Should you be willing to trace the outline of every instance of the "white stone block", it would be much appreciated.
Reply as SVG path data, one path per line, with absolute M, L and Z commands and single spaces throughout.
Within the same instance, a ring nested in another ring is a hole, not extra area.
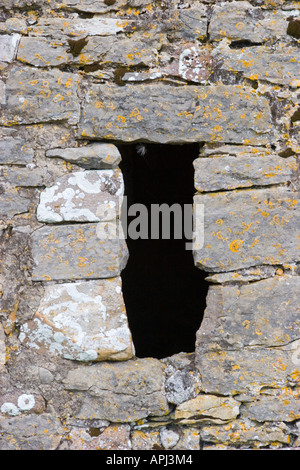
M 10 35 L 0 35 L 0 62 L 6 62 L 10 63 L 15 59 L 17 52 L 18 46 L 21 36 L 18 34 L 14 34 Z

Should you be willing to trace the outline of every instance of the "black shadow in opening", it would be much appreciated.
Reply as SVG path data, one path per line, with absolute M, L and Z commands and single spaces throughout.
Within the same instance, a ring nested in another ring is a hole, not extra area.
M 129 324 L 132 334 L 137 357 L 154 357 L 159 359 L 181 352 L 195 352 L 195 335 L 200 326 L 205 308 L 208 284 L 204 279 L 207 274 L 195 267 L 192 251 L 185 248 L 186 241 L 192 241 L 184 237 L 178 240 L 174 238 L 172 231 L 170 239 L 132 239 L 127 237 L 127 244 L 129 252 L 129 259 L 126 267 L 121 274 L 124 298 Z M 144 204 L 149 210 L 149 228 L 151 223 L 150 210 L 151 204 L 193 204 L 194 188 L 194 172 L 193 161 L 199 156 L 199 144 L 172 145 L 168 144 L 126 144 L 118 146 L 122 156 L 121 169 L 123 174 L 127 199 L 127 211 L 133 203 Z M 128 225 L 134 217 L 128 217 Z

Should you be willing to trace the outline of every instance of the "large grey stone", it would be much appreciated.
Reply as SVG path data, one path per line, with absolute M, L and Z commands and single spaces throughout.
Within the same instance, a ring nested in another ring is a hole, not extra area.
M 109 278 L 117 276 L 125 266 L 128 258 L 128 252 L 125 241 L 119 238 L 117 233 L 114 233 L 115 225 L 111 232 L 106 233 L 106 227 L 109 231 L 110 222 L 107 223 L 103 222 L 98 224 L 80 224 L 51 226 L 40 228 L 33 233 L 33 251 L 34 265 L 32 275 L 34 281 L 87 279 L 104 278 Z
M 92 85 L 86 95 L 82 116 L 79 126 L 79 135 L 82 137 L 123 140 L 128 142 L 142 139 L 160 143 L 175 142 L 179 143 L 201 141 L 222 141 L 253 144 L 257 143 L 261 145 L 268 142 L 271 128 L 271 117 L 270 110 L 267 100 L 261 97 L 251 88 L 238 86 L 226 86 L 220 85 L 197 87 L 176 87 L 168 85 L 155 84 L 151 85 L 129 85 L 122 87 L 103 85 Z
M 26 195 L 24 195 L 16 189 L 12 189 L 7 191 L 0 195 L 0 213 L 1 217 L 6 218 L 10 218 L 16 215 L 28 212 L 31 204 L 31 199 Z
M 225 192 L 200 194 L 194 197 L 195 205 L 199 205 L 199 208 L 204 207 L 204 225 L 198 217 L 196 227 L 198 241 L 204 236 L 204 244 L 197 247 L 197 239 L 195 244 L 194 257 L 197 266 L 209 272 L 223 272 L 246 268 L 251 266 L 285 264 L 294 262 L 299 259 L 298 248 L 298 240 L 300 223 L 297 205 L 298 201 L 298 193 L 282 187 L 275 188 L 238 190 Z M 196 217 L 199 210 L 195 207 Z
M 45 414 L 37 415 L 33 414 L 27 415 L 25 414 L 21 416 L 6 418 L 8 417 L 0 417 L 0 425 L 2 438 L 0 441 L 0 450 L 56 450 L 61 440 L 65 436 L 66 432 L 59 419 L 50 414 Z
M 252 80 L 262 80 L 276 84 L 292 86 L 299 86 L 299 66 L 300 64 L 298 51 L 297 47 L 280 44 L 271 48 L 266 46 L 259 46 L 237 50 L 229 48 L 227 43 L 225 42 L 215 49 L 212 56 L 221 63 L 220 68 L 227 71 L 234 72 L 242 72 L 243 76 Z
M 213 157 L 209 158 L 199 158 L 194 161 L 195 175 L 195 187 L 199 192 L 214 191 L 222 189 L 232 189 L 255 186 L 262 186 L 290 182 L 296 173 L 298 167 L 296 157 L 282 158 L 274 154 L 262 157 L 255 157 L 250 155 L 244 156 L 222 156 L 218 158 Z
M 16 124 L 30 124 L 44 122 L 64 120 L 72 124 L 77 123 L 79 119 L 80 107 L 77 93 L 78 81 L 78 76 L 57 70 L 45 71 L 38 71 L 33 68 L 24 67 L 24 68 L 14 67 L 10 72 L 7 80 L 6 87 L 7 99 L 1 119 L 1 123 L 5 125 Z
M 277 390 L 269 395 L 271 396 L 266 395 L 260 396 L 258 400 L 250 403 L 246 405 L 245 415 L 251 419 L 259 422 L 274 421 L 281 422 L 279 421 L 290 422 L 300 419 L 300 401 L 299 390 L 294 390 L 290 388 L 287 388 L 282 390 Z
M 67 40 L 58 43 L 52 39 L 41 37 L 34 37 L 28 36 L 21 39 L 18 51 L 17 60 L 24 63 L 32 65 L 36 67 L 58 66 L 72 61 L 72 54 L 67 51 L 69 49 Z
M 204 5 L 198 4 L 194 8 L 184 9 L 178 10 L 178 23 L 176 26 L 176 37 L 185 39 L 194 41 L 205 38 L 207 34 L 207 30 L 208 20 L 206 9 Z
M 96 222 L 113 220 L 119 216 L 124 188 L 121 170 L 116 169 L 114 170 L 90 170 L 71 173 L 60 178 L 56 181 L 54 186 L 47 188 L 41 192 L 40 198 L 40 202 L 37 208 L 37 219 L 42 222 L 51 223 L 67 221 L 86 222 Z
M 164 383 L 163 366 L 157 359 L 145 358 L 124 362 L 96 364 L 88 367 L 79 367 L 69 372 L 64 382 L 65 388 L 80 395 L 81 407 L 76 417 L 80 419 L 106 419 L 113 422 L 132 422 L 150 416 L 165 416 L 168 412 L 168 406 L 163 389 Z
M 298 298 L 298 294 L 300 286 L 300 280 L 298 276 L 278 275 L 274 277 L 243 285 L 228 286 L 210 286 L 204 320 L 197 334 L 197 345 L 208 350 L 222 349 L 241 349 L 248 346 L 273 347 L 286 345 L 299 339 L 300 335 L 299 328 L 300 324 Z
M 7 136 L 0 140 L 0 164 L 9 164 L 26 165 L 32 163 L 33 159 L 34 153 L 33 149 L 22 139 Z
M 99 360 L 126 360 L 131 358 L 133 354 L 133 348 L 130 331 L 128 326 L 124 302 L 122 295 L 120 277 L 107 280 L 84 281 L 75 283 L 51 284 L 45 287 L 45 292 L 34 318 L 22 326 L 19 338 L 24 345 L 40 351 L 50 351 L 68 359 L 83 361 Z
M 92 64 L 99 62 L 100 65 L 106 65 L 114 66 L 116 65 L 130 67 L 139 65 L 150 66 L 156 65 L 157 59 L 157 50 L 155 46 L 144 40 L 139 36 L 134 39 L 120 36 L 116 38 L 112 37 L 99 37 L 95 36 L 89 38 L 86 45 L 78 56 L 74 58 L 74 62 L 75 62 L 82 66 Z
M 69 162 L 87 169 L 100 169 L 113 168 L 117 167 L 121 160 L 121 156 L 117 147 L 113 144 L 97 143 L 91 143 L 91 144 L 75 148 L 60 148 L 48 150 L 46 153 L 46 157 L 61 158 Z
M 72 54 L 67 37 L 63 36 L 59 43 L 54 38 L 42 37 L 24 37 L 21 41 L 18 54 L 18 60 L 37 67 L 54 66 L 70 63 L 75 63 L 83 66 L 98 63 L 101 65 L 108 65 L 132 66 L 140 64 L 149 65 L 155 65 L 157 50 L 146 42 L 138 38 L 134 40 L 130 38 L 109 36 L 104 37 L 100 36 L 91 36 L 84 40 L 81 46 L 79 45 L 77 51 L 75 45 Z
M 221 449 L 228 445 L 231 450 L 235 446 L 237 447 L 246 446 L 246 448 L 253 447 L 256 449 L 260 447 L 265 447 L 274 444 L 290 444 L 290 432 L 288 426 L 284 423 L 273 422 L 259 425 L 248 419 L 238 419 L 230 423 L 215 425 L 208 425 L 201 427 L 200 435 L 203 442 L 221 444 Z
M 287 28 L 287 17 L 280 11 L 273 11 L 263 10 L 259 7 L 254 7 L 247 1 L 234 1 L 229 3 L 222 2 L 213 6 L 212 14 L 209 26 L 210 40 L 219 40 L 225 37 L 234 40 L 246 40 L 255 43 L 259 43 L 285 36 Z
M 1 171 L 3 176 L 0 176 L 0 182 L 4 181 L 15 187 L 28 187 L 43 186 L 44 184 L 45 173 L 46 173 L 43 169 L 31 168 L 7 167 Z
M 263 387 L 285 387 L 292 383 L 299 382 L 299 363 L 297 365 L 292 362 L 291 357 L 295 352 L 292 346 L 285 346 L 283 347 L 266 348 L 256 347 L 245 347 L 244 350 L 230 350 L 198 351 L 197 362 L 197 366 L 201 374 L 202 380 L 202 387 L 205 392 L 215 394 L 228 395 L 250 391 L 252 393 Z
M 240 286 L 210 286 L 204 318 L 196 337 L 196 363 L 202 379 L 202 388 L 206 393 L 229 394 L 244 391 L 254 391 L 264 387 L 284 387 L 295 380 L 299 379 L 299 308 L 298 304 L 299 276 L 279 276 Z

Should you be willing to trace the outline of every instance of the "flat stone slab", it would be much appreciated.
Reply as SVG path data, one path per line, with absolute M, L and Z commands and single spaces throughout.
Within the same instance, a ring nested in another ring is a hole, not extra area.
M 292 157 L 287 158 L 283 158 L 276 155 L 270 155 L 263 157 L 257 157 L 249 155 L 237 157 L 233 156 L 222 156 L 218 158 L 198 158 L 193 162 L 195 170 L 195 187 L 199 192 L 216 191 L 223 189 L 232 189 L 255 186 L 262 186 L 290 182 L 296 173 L 298 167 L 296 158 Z
M 59 158 L 87 169 L 108 169 L 117 167 L 121 160 L 121 156 L 117 147 L 113 144 L 97 143 L 91 143 L 91 144 L 75 148 L 59 148 L 46 151 L 46 157 Z
M 37 208 L 37 218 L 40 222 L 53 223 L 66 221 L 83 222 L 94 222 L 114 220 L 119 214 L 124 190 L 123 177 L 120 169 L 114 170 L 90 170 L 71 173 L 60 178 L 56 182 L 54 186 L 47 188 L 41 192 L 39 204 Z
M 299 236 L 300 218 L 298 206 L 299 194 L 282 187 L 264 189 L 248 189 L 214 193 L 199 194 L 194 197 L 195 204 L 204 205 L 204 227 L 199 223 L 198 233 L 204 233 L 204 242 L 203 247 L 198 249 L 195 243 L 194 258 L 197 266 L 209 272 L 226 272 L 253 266 L 266 265 L 278 265 L 295 262 L 299 259 Z
M 184 143 L 200 141 L 216 142 L 220 141 L 250 144 L 266 144 L 269 140 L 269 135 L 271 128 L 271 115 L 268 101 L 258 95 L 254 89 L 249 87 L 216 85 L 199 87 L 195 86 L 175 87 L 170 85 L 152 84 L 144 85 L 127 85 L 122 87 L 103 85 L 92 85 L 87 93 L 79 126 L 79 135 L 83 138 L 114 139 L 129 142 L 142 139 L 160 143 Z
M 45 286 L 45 293 L 33 320 L 22 325 L 21 332 L 19 337 L 23 344 L 32 348 L 43 351 L 47 350 L 68 359 L 83 361 L 122 360 L 130 359 L 133 354 L 133 347 L 122 294 L 120 277 L 112 279 L 85 281 L 74 283 L 53 284 Z
M 246 419 L 238 419 L 229 424 L 209 425 L 201 427 L 201 439 L 205 442 L 212 442 L 221 445 L 221 449 L 228 445 L 230 450 L 234 441 L 235 445 L 244 446 L 242 445 L 249 446 L 249 444 L 255 448 L 264 447 L 271 445 L 275 442 L 285 444 L 290 444 L 290 437 L 288 428 L 286 424 L 275 420 L 275 422 L 267 422 L 258 427 L 257 422 Z
M 175 411 L 175 420 L 180 420 L 181 424 L 191 424 L 201 422 L 221 424 L 235 419 L 239 413 L 239 409 L 240 405 L 237 401 L 230 397 L 222 397 L 207 394 L 203 395 L 200 395 L 190 400 L 179 405 Z
M 77 94 L 78 82 L 78 76 L 57 70 L 45 71 L 38 70 L 28 67 L 14 67 L 10 72 L 6 84 L 6 104 L 3 108 L 3 115 L 1 118 L 0 123 L 4 125 L 23 124 L 32 124 L 42 122 L 65 120 L 72 124 L 76 124 L 79 119 L 80 110 L 79 99 Z
M 299 294 L 300 280 L 298 276 L 283 275 L 243 285 L 228 286 L 210 286 L 204 318 L 196 336 L 196 365 L 201 374 L 202 388 L 208 393 L 214 393 L 227 394 L 236 391 L 257 390 L 263 386 L 275 387 L 284 387 L 295 380 L 299 380 L 300 350 L 299 319 Z
M 94 364 L 88 367 L 79 367 L 69 372 L 64 382 L 65 388 L 80 396 L 81 406 L 76 414 L 77 419 L 106 419 L 113 422 L 126 422 L 137 421 L 148 416 L 165 416 L 169 410 L 164 391 L 164 377 L 163 373 L 164 367 L 157 359 L 145 358 L 124 362 Z
M 33 234 L 33 253 L 34 265 L 32 275 L 32 281 L 70 280 L 83 279 L 109 278 L 118 276 L 126 264 L 128 257 L 128 251 L 125 241 L 120 239 L 113 233 L 105 240 L 107 224 L 112 224 L 103 222 L 96 224 L 82 224 L 51 226 L 47 226 L 37 230 Z

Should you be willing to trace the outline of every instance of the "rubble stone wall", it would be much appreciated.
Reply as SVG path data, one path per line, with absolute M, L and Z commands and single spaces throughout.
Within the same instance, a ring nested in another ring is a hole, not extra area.
M 300 4 L 292 0 L 195 1 L 173 0 L 2 0 L 0 12 L 0 324 L 0 450 L 130 450 L 165 449 L 182 450 L 256 448 L 300 448 L 300 410 L 299 255 L 300 233 L 298 160 L 300 151 L 300 67 L 299 62 Z M 104 236 L 118 219 L 117 202 L 125 192 L 118 144 L 136 142 L 168 144 L 199 143 L 199 156 L 195 161 L 195 203 L 204 205 L 204 245 L 194 249 L 195 265 L 206 272 L 209 288 L 203 322 L 196 336 L 195 353 L 182 353 L 162 359 L 136 357 L 122 293 L 121 273 L 129 257 L 124 239 Z

